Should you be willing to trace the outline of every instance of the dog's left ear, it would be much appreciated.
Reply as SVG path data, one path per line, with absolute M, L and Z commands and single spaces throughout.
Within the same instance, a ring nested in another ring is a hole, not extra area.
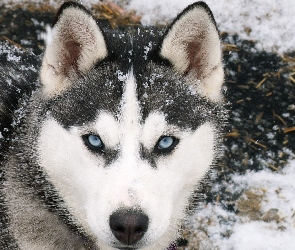
M 160 56 L 168 60 L 177 71 L 191 78 L 197 79 L 197 81 L 193 81 L 198 91 L 203 95 L 214 101 L 219 101 L 222 97 L 221 91 L 224 75 L 222 61 L 222 56 L 221 43 L 215 21 L 211 11 L 207 5 L 203 2 L 198 2 L 191 5 L 182 12 L 169 27 L 164 36 L 160 50 Z

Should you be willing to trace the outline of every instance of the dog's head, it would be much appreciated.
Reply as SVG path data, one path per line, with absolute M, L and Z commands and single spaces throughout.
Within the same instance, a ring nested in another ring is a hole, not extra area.
M 69 222 L 91 239 L 102 249 L 118 248 L 123 249 L 166 249 L 176 238 L 178 229 L 194 192 L 210 167 L 216 154 L 216 148 L 219 134 L 216 129 L 221 111 L 222 101 L 221 86 L 223 82 L 223 71 L 219 35 L 210 9 L 201 1 L 190 6 L 181 13 L 164 33 L 155 29 L 133 29 L 128 33 L 103 31 L 89 13 L 78 4 L 67 3 L 60 9 L 52 31 L 52 35 L 45 52 L 40 75 L 43 88 L 37 113 L 42 117 L 42 126 L 38 138 L 38 163 L 55 189 L 58 199 L 57 203 L 62 202 L 68 212 Z

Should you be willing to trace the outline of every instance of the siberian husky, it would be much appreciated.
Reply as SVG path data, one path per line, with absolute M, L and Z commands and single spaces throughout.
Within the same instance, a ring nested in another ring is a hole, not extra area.
M 202 182 L 220 154 L 221 132 L 226 120 L 226 111 L 222 94 L 223 70 L 220 37 L 212 14 L 206 3 L 198 2 L 189 6 L 164 30 L 143 27 L 120 30 L 103 30 L 86 9 L 77 3 L 67 2 L 59 10 L 52 29 L 52 34 L 44 52 L 39 73 L 21 75 L 21 65 L 17 66 L 17 62 L 2 63 L 0 77 L 0 123 L 2 129 L 1 150 L 0 241 L 0 249 L 46 250 L 119 249 L 165 250 L 174 248 L 183 221 L 193 207 Z M 23 84 L 41 85 L 31 95 L 29 102 L 25 103 L 21 99 L 16 101 L 19 105 L 14 114 L 7 105 L 19 95 L 8 89 L 7 79 L 14 76 L 12 84 L 24 92 Z M 9 139 L 5 138 L 4 119 L 13 120 L 21 117 Z

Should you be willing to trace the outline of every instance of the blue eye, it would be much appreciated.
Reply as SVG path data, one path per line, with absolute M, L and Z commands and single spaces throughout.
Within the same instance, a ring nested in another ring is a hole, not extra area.
M 95 151 L 104 152 L 104 145 L 101 139 L 98 135 L 90 134 L 89 134 L 82 136 L 83 139 L 85 144 L 90 150 Z
M 172 136 L 162 136 L 158 141 L 154 149 L 156 153 L 166 154 L 172 152 L 172 151 L 177 144 L 178 144 L 179 140 L 176 138 Z
M 96 147 L 100 148 L 102 146 L 102 142 L 100 138 L 98 136 L 94 135 L 89 135 L 88 138 L 89 143 L 94 147 Z
M 166 149 L 168 148 L 173 144 L 174 140 L 172 137 L 168 136 L 164 137 L 158 142 L 158 148 L 161 149 Z

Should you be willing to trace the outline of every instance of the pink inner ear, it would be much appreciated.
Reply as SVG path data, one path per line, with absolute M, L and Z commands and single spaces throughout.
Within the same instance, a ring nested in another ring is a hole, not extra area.
M 198 69 L 200 69 L 202 65 L 202 57 L 203 56 L 199 55 L 200 51 L 200 45 L 196 42 L 191 42 L 187 44 L 187 50 L 186 48 L 187 53 L 187 57 L 189 62 L 188 66 L 184 73 L 186 75 L 192 71 L 194 71 L 196 72 L 198 77 L 200 76 L 199 73 Z
M 68 53 L 64 53 L 64 55 L 62 69 L 63 74 L 68 76 L 69 72 L 72 70 L 73 70 L 77 73 L 79 73 L 78 62 L 78 60 L 81 54 L 82 49 L 80 43 L 77 42 L 73 40 L 71 41 L 69 41 L 65 42 L 65 48 L 67 52 Z
M 188 66 L 184 73 L 186 75 L 190 73 L 196 75 L 197 79 L 201 79 L 207 75 L 203 73 L 206 72 L 205 68 L 208 67 L 207 57 L 209 56 L 205 49 L 204 49 L 198 41 L 194 41 L 196 42 L 189 42 L 187 45 L 187 50 L 186 48 L 187 53 L 187 57 L 189 62 Z

